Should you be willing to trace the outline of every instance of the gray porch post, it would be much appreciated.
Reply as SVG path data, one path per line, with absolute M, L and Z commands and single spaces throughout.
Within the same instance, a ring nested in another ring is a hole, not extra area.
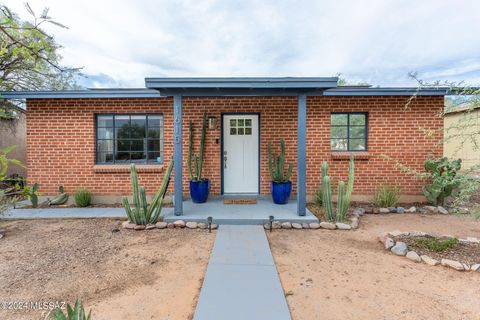
M 307 114 L 306 95 L 299 95 L 298 98 L 297 139 L 297 211 L 299 216 L 306 216 L 306 118 Z
M 183 157 L 182 120 L 182 95 L 174 95 L 174 214 L 178 216 L 183 215 L 183 204 L 182 175 Z

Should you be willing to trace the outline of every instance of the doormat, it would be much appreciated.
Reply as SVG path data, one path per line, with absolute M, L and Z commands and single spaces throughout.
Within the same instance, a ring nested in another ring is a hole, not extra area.
M 257 204 L 257 200 L 255 199 L 224 199 L 224 204 L 229 205 L 236 205 L 253 204 Z

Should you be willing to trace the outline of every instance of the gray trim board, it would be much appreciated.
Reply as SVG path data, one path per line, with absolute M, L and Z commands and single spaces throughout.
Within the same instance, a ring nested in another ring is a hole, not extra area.
M 0 92 L 0 98 L 11 99 L 50 99 L 55 98 L 59 99 L 64 98 L 156 98 L 160 97 L 160 93 L 156 90 L 150 89 L 88 89 L 84 90 L 75 90 L 53 91 L 6 91 Z
M 323 93 L 324 96 L 409 96 L 413 95 L 426 96 L 444 96 L 449 93 L 449 89 L 444 87 L 430 88 L 402 87 L 395 87 L 375 88 L 371 87 L 367 88 L 347 88 L 337 87 L 324 90 Z

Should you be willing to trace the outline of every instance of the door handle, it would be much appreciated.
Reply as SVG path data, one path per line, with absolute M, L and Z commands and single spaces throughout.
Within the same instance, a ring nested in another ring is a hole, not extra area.
M 224 168 L 227 168 L 227 156 L 224 156 Z

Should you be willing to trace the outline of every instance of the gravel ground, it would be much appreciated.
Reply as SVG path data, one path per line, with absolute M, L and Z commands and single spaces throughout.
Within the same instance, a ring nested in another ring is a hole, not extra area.
M 432 233 L 450 234 L 459 237 L 480 236 L 480 221 L 474 221 L 467 217 L 433 215 L 423 216 L 416 214 L 408 214 L 400 215 L 366 215 L 360 221 L 360 228 L 354 231 L 306 230 L 275 230 L 271 233 L 267 233 L 289 306 L 294 320 L 316 320 L 347 319 L 351 320 L 378 319 L 472 320 L 480 320 L 480 273 L 460 272 L 441 266 L 432 267 L 422 263 L 416 263 L 405 258 L 396 256 L 385 250 L 377 238 L 380 233 L 393 230 L 412 231 L 416 230 Z
M 215 235 L 197 230 L 166 230 L 135 231 L 121 229 L 121 221 L 110 219 L 82 219 L 80 220 L 31 220 L 3 222 L 1 228 L 6 229 L 6 235 L 0 242 L 0 301 L 65 301 L 72 303 L 78 298 L 83 301 L 87 309 L 93 308 L 94 319 L 186 319 L 191 318 L 212 247 Z M 45 319 L 45 312 L 0 310 L 0 319 Z

